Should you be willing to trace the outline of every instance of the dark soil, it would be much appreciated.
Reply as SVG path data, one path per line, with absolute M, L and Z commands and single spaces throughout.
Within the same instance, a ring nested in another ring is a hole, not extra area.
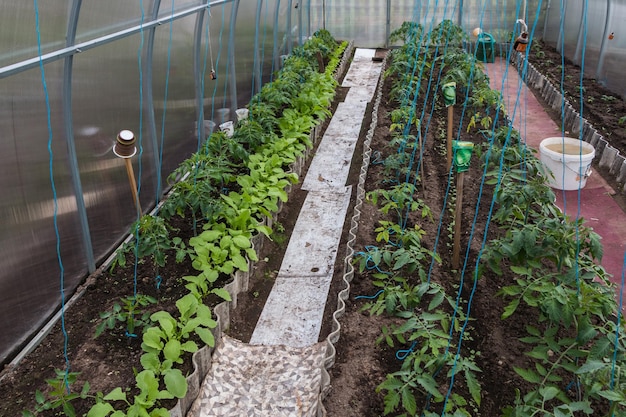
M 143 310 L 150 313 L 161 310 L 176 314 L 175 302 L 188 293 L 180 278 L 193 273 L 190 261 L 181 263 L 167 262 L 165 268 L 155 268 L 151 262 L 139 262 L 135 275 L 133 256 L 128 255 L 126 268 L 117 267 L 114 271 L 100 270 L 91 276 L 76 293 L 85 288 L 85 293 L 66 311 L 64 324 L 68 342 L 67 357 L 71 372 L 79 372 L 76 385 L 72 387 L 74 392 L 79 391 L 87 380 L 91 386 L 90 393 L 102 392 L 107 393 L 116 387 L 134 387 L 134 370 L 141 368 L 139 360 L 142 353 L 140 336 L 126 336 L 126 327 L 122 324 L 112 330 L 107 330 L 95 339 L 96 326 L 100 323 L 100 313 L 110 311 L 115 303 L 120 303 L 120 299 L 132 295 L 135 282 L 137 294 L 155 297 L 159 302 Z M 2 373 L 0 411 L 1 416 L 19 416 L 24 409 L 34 410 L 35 390 L 45 392 L 48 388 L 44 379 L 55 377 L 55 369 L 65 369 L 63 330 L 58 322 L 40 345 L 13 369 L 5 368 Z M 181 231 L 178 235 L 186 239 L 192 236 L 191 226 L 185 219 L 175 218 L 171 224 Z M 78 415 L 86 414 L 94 400 L 76 400 L 74 404 Z M 185 361 L 184 373 L 192 373 L 190 355 Z M 50 411 L 39 414 L 43 416 L 57 415 Z M 157 277 L 161 277 L 161 283 L 157 286 Z M 176 402 L 169 402 L 170 409 Z M 174 260 L 173 253 L 168 256 Z
M 93 338 L 100 313 L 107 310 L 122 297 L 133 294 L 134 268 L 130 267 L 115 272 L 100 271 L 89 278 L 84 285 L 86 292 L 66 314 L 65 328 L 68 335 L 68 357 L 72 372 L 80 372 L 76 392 L 88 378 L 92 393 L 107 392 L 116 386 L 127 387 L 134 385 L 133 369 L 139 367 L 140 340 L 126 337 L 122 328 L 106 332 L 97 339 Z M 330 417 L 370 417 L 383 415 L 382 394 L 376 393 L 376 388 L 384 379 L 386 374 L 398 370 L 401 364 L 395 356 L 397 350 L 376 342 L 382 326 L 395 320 L 384 316 L 372 316 L 360 310 L 366 301 L 354 297 L 377 292 L 366 272 L 353 278 L 345 315 L 341 319 L 342 328 L 335 365 L 330 370 L 332 385 L 324 405 Z M 528 366 L 524 354 L 525 347 L 516 338 L 524 334 L 524 326 L 535 317 L 520 307 L 519 319 L 500 320 L 505 301 L 494 293 L 508 282 L 502 277 L 488 275 L 477 282 L 473 297 L 469 332 L 471 339 L 464 344 L 464 349 L 478 351 L 477 364 L 481 368 L 482 402 L 479 412 L 482 416 L 500 416 L 502 407 L 514 403 L 514 388 L 524 389 L 525 383 L 512 368 Z M 240 294 L 238 308 L 232 312 L 229 334 L 243 341 L 249 340 L 278 270 L 292 229 L 306 194 L 295 186 L 290 199 L 276 219 L 285 231 L 279 231 L 272 242 L 266 242 L 253 271 L 248 293 Z M 14 369 L 4 369 L 0 383 L 0 416 L 20 416 L 23 409 L 34 409 L 35 390 L 47 390 L 44 379 L 54 377 L 54 369 L 65 369 L 62 330 L 58 324 L 40 346 Z M 484 237 L 487 205 L 482 203 L 475 214 L 482 172 L 476 162 L 465 176 L 463 225 L 469 225 L 476 221 L 475 232 L 471 239 L 467 227 L 462 239 L 462 248 L 470 246 L 467 269 L 462 273 L 451 268 L 451 238 L 443 230 L 437 249 L 444 263 L 433 270 L 433 280 L 443 285 L 451 295 L 460 287 L 462 299 L 468 300 L 473 288 L 472 272 L 476 254 Z M 440 148 L 445 132 L 446 114 L 441 109 L 435 112 L 425 136 L 424 181 L 419 184 L 422 199 L 432 209 L 434 222 L 424 221 L 421 225 L 426 231 L 424 245 L 433 249 L 440 216 L 451 217 L 443 201 L 448 179 L 444 154 Z M 608 92 L 592 80 L 584 79 L 584 115 L 622 154 L 626 154 L 626 127 L 618 119 L 626 114 L 626 107 L 616 94 Z M 179 278 L 193 272 L 190 264 L 168 262 L 168 266 L 159 270 L 148 264 L 139 264 L 137 271 L 137 293 L 154 296 L 160 301 L 153 309 L 175 311 L 175 301 L 187 292 Z M 554 77 L 555 86 L 560 84 L 559 54 L 536 42 L 530 57 L 539 70 Z M 337 294 L 342 288 L 343 262 L 346 248 L 343 241 L 337 259 L 336 276 L 330 292 L 320 340 L 325 339 L 332 329 L 330 317 L 337 305 Z M 355 250 L 360 250 L 374 242 L 378 209 L 364 203 Z M 383 100 L 379 113 L 379 123 L 371 147 L 385 156 L 392 150 L 385 145 L 389 142 L 389 112 L 394 105 Z M 577 67 L 565 61 L 565 90 L 574 107 L 580 81 Z M 364 120 L 361 141 L 354 158 L 349 183 L 356 186 L 364 137 L 370 120 Z M 371 164 L 367 181 L 368 191 L 381 186 L 384 177 L 381 165 Z M 77 402 L 77 416 L 87 412 L 90 402 Z M 463 133 L 462 139 L 478 143 L 483 138 Z M 191 235 L 190 225 L 182 221 L 176 227 Z M 490 201 L 490 191 L 485 189 L 482 195 L 483 201 Z M 339 88 L 337 102 L 344 99 L 346 91 Z M 163 280 L 158 289 L 155 279 L 159 274 Z M 540 49 L 545 55 L 537 60 L 535 55 Z M 455 111 L 455 120 L 461 117 L 461 108 Z M 465 388 L 459 385 L 454 391 L 462 394 Z M 349 218 L 344 228 L 344 242 L 349 224 Z M 389 83 L 383 96 L 388 97 Z

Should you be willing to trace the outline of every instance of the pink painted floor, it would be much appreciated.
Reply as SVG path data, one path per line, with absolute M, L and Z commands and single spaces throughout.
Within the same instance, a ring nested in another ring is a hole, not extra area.
M 610 196 L 616 193 L 597 172 L 593 172 L 581 190 L 570 191 L 554 190 L 557 197 L 556 204 L 569 215 L 574 218 L 584 217 L 586 225 L 593 228 L 602 238 L 604 254 L 601 264 L 612 277 L 611 281 L 615 283 L 616 288 L 620 288 L 626 248 L 626 214 Z M 502 92 L 508 114 L 528 146 L 538 150 L 540 142 L 546 137 L 561 136 L 561 128 L 552 119 L 537 100 L 533 93 L 523 84 L 517 71 L 503 60 L 494 62 L 485 64 L 485 70 L 490 78 L 490 84 L 492 88 Z M 622 294 L 626 296 L 626 288 L 622 288 Z

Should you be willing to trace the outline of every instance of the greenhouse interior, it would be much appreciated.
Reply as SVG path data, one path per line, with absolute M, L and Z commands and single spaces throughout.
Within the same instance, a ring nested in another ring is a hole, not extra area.
M 177 417 L 242 416 L 293 417 L 455 416 L 626 416 L 626 329 L 622 315 L 626 256 L 626 0 L 247 0 L 60 0 L 4 1 L 2 8 L 0 71 L 3 190 L 0 283 L 1 416 Z

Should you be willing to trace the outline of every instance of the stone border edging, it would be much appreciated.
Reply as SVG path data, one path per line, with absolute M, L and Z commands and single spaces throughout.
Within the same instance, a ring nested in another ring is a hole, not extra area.
M 524 55 L 518 52 L 515 67 L 526 84 L 531 87 L 555 110 L 563 109 L 563 120 L 564 128 L 573 134 L 577 135 L 594 147 L 601 168 L 605 168 L 619 184 L 625 184 L 619 188 L 622 193 L 626 193 L 626 158 L 620 154 L 618 150 L 610 145 L 606 139 L 585 119 L 580 115 L 558 89 L 542 74 L 536 69 L 532 63 L 526 61 Z M 527 62 L 525 78 L 523 77 L 524 63 Z

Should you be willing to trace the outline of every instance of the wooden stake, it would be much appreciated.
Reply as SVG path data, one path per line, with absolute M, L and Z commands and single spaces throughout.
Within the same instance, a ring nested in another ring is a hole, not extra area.
M 449 173 L 452 161 L 452 148 L 453 126 L 454 110 L 454 106 L 450 105 L 452 106 L 448 106 L 448 115 L 447 138 L 447 169 Z
M 423 149 L 422 145 L 421 128 L 418 132 L 418 144 L 420 151 L 420 173 L 422 188 L 423 195 L 425 198 L 425 183 L 424 170 L 424 166 Z
M 125 163 L 130 185 L 133 198 L 137 211 L 138 216 L 141 217 L 142 213 L 140 202 L 137 191 L 137 186 L 136 182 L 133 168 L 132 163 L 130 158 L 124 158 Z
M 453 250 L 453 256 L 452 263 L 453 269 L 459 270 L 460 252 L 460 244 L 461 232 L 462 214 L 463 194 L 464 176 L 464 172 L 459 172 L 457 179 L 457 195 L 455 213 L 454 241 Z

